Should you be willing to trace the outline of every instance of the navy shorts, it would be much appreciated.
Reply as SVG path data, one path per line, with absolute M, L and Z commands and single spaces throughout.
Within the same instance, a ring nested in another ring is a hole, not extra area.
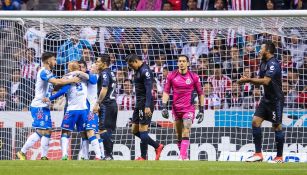
M 261 101 L 255 112 L 254 116 L 257 116 L 263 118 L 263 119 L 271 122 L 274 124 L 282 124 L 282 120 L 283 106 L 284 102 L 280 100 L 273 103 L 271 102 L 267 102 L 263 100 L 261 100 Z

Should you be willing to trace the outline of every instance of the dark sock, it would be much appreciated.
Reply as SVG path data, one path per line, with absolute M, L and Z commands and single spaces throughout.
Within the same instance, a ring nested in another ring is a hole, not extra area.
M 253 135 L 253 139 L 255 146 L 255 152 L 257 153 L 261 153 L 262 145 L 262 132 L 260 127 L 253 127 L 252 130 Z
M 141 142 L 140 146 L 141 152 L 141 157 L 145 159 L 147 159 L 148 142 L 149 139 L 148 132 L 140 132 L 140 136 Z
M 282 157 L 283 153 L 283 147 L 285 139 L 284 136 L 285 138 L 284 132 L 282 131 L 275 131 L 275 138 L 277 150 L 277 157 Z
M 177 146 L 180 152 L 181 146 L 181 144 L 182 140 L 177 140 Z
M 113 142 L 111 138 L 112 138 L 112 132 L 106 131 L 108 132 L 103 132 L 105 133 L 101 134 L 101 139 L 103 139 L 105 152 L 105 156 L 112 156 L 113 150 Z
M 149 145 L 155 148 L 156 150 L 159 146 L 159 143 L 155 141 L 148 135 L 148 131 L 147 130 L 148 140 L 148 145 Z M 134 134 L 136 136 L 140 138 L 140 132 L 138 132 Z

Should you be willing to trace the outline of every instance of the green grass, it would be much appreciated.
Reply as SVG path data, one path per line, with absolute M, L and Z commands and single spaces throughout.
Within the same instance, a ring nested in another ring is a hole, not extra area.
M 145 161 L 141 162 L 137 161 L 16 161 L 0 161 L 0 175 L 22 174 L 25 175 L 56 175 L 60 174 L 71 175 L 86 175 L 91 174 L 100 175 L 118 175 L 116 174 L 125 175 L 172 175 L 170 174 L 179 175 L 222 175 L 296 175 L 307 175 L 307 163 L 289 163 L 279 164 L 257 163 L 233 162 L 218 162 L 196 161 Z

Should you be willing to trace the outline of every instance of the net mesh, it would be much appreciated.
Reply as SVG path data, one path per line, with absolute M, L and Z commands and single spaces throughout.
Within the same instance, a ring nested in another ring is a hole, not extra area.
M 31 121 L 31 115 L 27 112 L 34 95 L 34 91 L 36 74 L 41 64 L 40 59 L 41 54 L 46 51 L 57 53 L 57 66 L 53 73 L 59 77 L 63 76 L 66 72 L 68 62 L 83 59 L 90 65 L 99 54 L 106 53 L 110 55 L 112 59 L 111 69 L 116 72 L 117 80 L 117 101 L 120 111 L 117 123 L 117 129 L 114 136 L 115 145 L 114 152 L 115 158 L 121 160 L 133 159 L 139 155 L 139 140 L 134 138 L 129 130 L 131 114 L 135 104 L 135 91 L 133 85 L 133 72 L 128 68 L 124 58 L 131 53 L 135 53 L 148 63 L 153 71 L 155 79 L 153 91 L 155 110 L 150 132 L 152 136 L 166 145 L 162 155 L 162 159 L 176 159 L 178 154 L 172 120 L 166 120 L 161 117 L 161 99 L 166 76 L 168 72 L 176 69 L 176 59 L 178 54 L 186 54 L 190 59 L 191 63 L 190 70 L 198 73 L 201 79 L 205 96 L 205 121 L 199 125 L 195 121 L 191 133 L 190 159 L 197 160 L 240 160 L 242 155 L 246 158 L 254 148 L 252 143 L 251 122 L 253 114 L 263 93 L 263 88 L 247 84 L 240 86 L 235 82 L 243 75 L 257 77 L 259 60 L 258 55 L 262 41 L 272 40 L 277 47 L 276 56 L 281 62 L 283 70 L 283 90 L 285 94 L 285 105 L 283 123 L 285 127 L 286 137 L 285 151 L 289 156 L 293 153 L 307 153 L 300 148 L 306 147 L 307 139 L 305 129 L 307 125 L 306 116 L 306 87 L 307 47 L 306 43 L 307 31 L 306 17 L 278 17 L 202 18 L 136 18 L 132 17 L 114 18 L 45 18 L 28 18 L 4 19 L 0 20 L 0 98 L 0 108 L 4 117 L 0 117 L 0 138 L 11 145 L 1 151 L 1 159 L 13 159 L 15 153 L 33 130 L 29 129 Z M 269 122 L 264 122 L 263 150 L 268 156 L 276 152 L 275 137 Z M 52 145 L 48 156 L 52 159 L 59 159 L 60 154 L 59 137 L 59 128 L 62 116 L 56 117 Z M 77 160 L 79 156 L 80 141 L 78 133 L 74 133 L 71 140 L 71 157 Z M 52 103 L 51 110 L 62 111 L 65 104 L 65 96 Z M 154 150 L 150 147 L 149 154 L 149 159 L 154 159 Z M 40 153 L 28 155 L 32 159 L 38 158 Z M 25 125 L 21 127 L 15 124 L 21 121 Z M 7 111 L 16 111 L 11 113 Z M 34 149 L 38 148 L 37 144 Z

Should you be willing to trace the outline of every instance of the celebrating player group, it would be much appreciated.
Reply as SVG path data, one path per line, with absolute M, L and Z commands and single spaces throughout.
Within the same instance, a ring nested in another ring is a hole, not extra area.
M 81 147 L 82 159 L 89 159 L 89 143 L 95 152 L 95 159 L 113 160 L 113 142 L 112 135 L 116 128 L 118 109 L 116 101 L 116 77 L 114 73 L 109 67 L 111 61 L 109 55 L 105 54 L 98 56 L 95 63 L 89 64 L 83 61 L 75 62 L 69 62 L 67 73 L 60 79 L 54 78 L 52 71 L 56 63 L 55 56 L 51 53 L 43 53 L 42 58 L 43 67 L 38 71 L 35 89 L 35 97 L 31 104 L 32 125 L 35 129 L 34 133 L 30 135 L 20 151 L 16 155 L 19 160 L 26 160 L 26 153 L 37 141 L 41 140 L 41 160 L 48 160 L 47 156 L 52 125 L 49 106 L 51 101 L 66 94 L 67 102 L 64 111 L 64 115 L 61 127 L 62 129 L 61 140 L 62 160 L 69 160 L 68 145 L 71 133 L 76 129 L 82 137 Z M 177 144 L 179 151 L 178 160 L 189 160 L 188 150 L 190 143 L 190 129 L 196 117 L 198 125 L 204 120 L 204 96 L 199 76 L 189 70 L 190 60 L 186 55 L 178 55 L 177 60 L 178 69 L 174 70 L 167 75 L 162 98 L 163 108 L 161 112 L 162 117 L 169 119 L 168 101 L 172 94 L 172 113 L 177 139 Z M 265 120 L 272 121 L 275 132 L 277 155 L 271 162 L 276 163 L 281 163 L 284 140 L 284 135 L 282 128 L 283 95 L 281 85 L 281 67 L 274 55 L 275 47 L 272 42 L 265 42 L 261 47 L 260 54 L 263 58 L 259 68 L 260 69 L 259 78 L 253 78 L 242 76 L 237 83 L 251 83 L 264 86 L 264 96 L 254 115 L 252 123 L 252 131 L 255 147 L 255 154 L 247 159 L 249 163 L 263 160 L 261 149 L 262 140 L 261 123 Z M 131 54 L 126 57 L 127 64 L 134 72 L 134 82 L 136 98 L 136 103 L 132 117 L 132 134 L 141 139 L 140 145 L 141 155 L 135 160 L 147 160 L 148 144 L 155 149 L 156 155 L 155 160 L 159 160 L 164 147 L 163 143 L 153 140 L 149 135 L 149 128 L 154 110 L 154 106 L 152 93 L 154 77 L 150 68 L 138 55 Z M 198 113 L 195 118 L 196 107 L 193 96 L 195 92 L 198 96 Z M 53 85 L 62 87 L 53 95 Z

